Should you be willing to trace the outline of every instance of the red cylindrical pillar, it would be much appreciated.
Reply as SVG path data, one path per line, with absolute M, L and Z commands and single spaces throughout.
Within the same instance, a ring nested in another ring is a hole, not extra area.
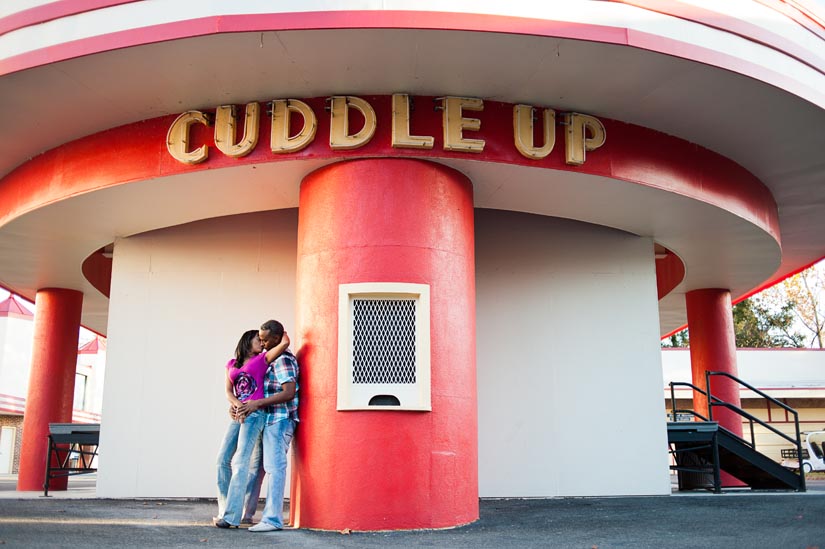
M 296 476 L 292 494 L 292 521 L 295 526 L 325 529 L 381 530 L 440 528 L 465 524 L 478 519 L 477 420 L 475 349 L 474 213 L 471 181 L 457 171 L 435 163 L 398 159 L 367 159 L 330 165 L 307 176 L 301 185 L 298 236 L 297 330 L 301 368 L 301 423 L 296 437 L 295 464 Z M 431 411 L 337 411 L 339 283 L 396 282 L 430 285 Z
M 62 423 L 71 423 L 77 355 L 77 348 L 83 296 L 81 292 L 65 289 L 49 288 L 40 290 L 36 293 L 32 363 L 23 426 L 19 473 L 17 491 L 35 491 L 43 489 L 48 448 L 48 426 L 49 422 Z M 67 477 L 50 481 L 49 490 L 66 490 Z
M 686 301 L 690 343 L 690 353 L 693 384 L 704 389 L 706 385 L 705 373 L 709 371 L 721 371 L 738 377 L 736 358 L 736 345 L 730 291 L 722 289 L 703 289 L 687 292 Z M 741 407 L 738 384 L 728 378 L 721 376 L 711 376 L 711 391 L 713 395 L 729 403 Z M 713 419 L 730 431 L 741 436 L 743 431 L 741 416 L 723 407 L 715 407 L 713 411 Z M 706 416 L 708 408 L 707 399 L 702 395 L 694 392 L 694 410 Z

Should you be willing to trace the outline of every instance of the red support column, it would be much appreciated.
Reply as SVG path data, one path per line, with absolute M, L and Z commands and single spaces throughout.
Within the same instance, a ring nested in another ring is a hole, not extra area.
M 292 521 L 295 526 L 324 529 L 380 530 L 442 528 L 469 523 L 478 519 L 477 416 L 475 352 L 474 213 L 471 182 L 454 169 L 422 160 L 372 159 L 345 162 L 327 166 L 306 177 L 301 186 L 298 240 L 297 328 L 301 365 L 301 423 L 296 435 L 295 474 L 292 495 Z M 430 285 L 431 412 L 389 411 L 336 411 L 337 396 L 339 284 L 364 282 L 398 282 Z
M 690 351 L 692 375 L 692 383 L 698 387 L 706 389 L 706 379 L 705 372 L 712 371 L 726 372 L 737 377 L 735 332 L 733 323 L 731 297 L 728 290 L 720 289 L 703 289 L 687 292 L 686 297 L 688 324 L 690 335 Z M 710 393 L 728 403 L 741 407 L 739 384 L 722 376 L 710 376 Z M 741 437 L 743 432 L 741 416 L 723 407 L 715 407 L 713 411 L 713 419 L 726 429 Z M 707 398 L 694 392 L 694 410 L 707 416 Z M 722 470 L 721 478 L 722 486 L 745 486 L 742 482 Z
M 17 491 L 34 491 L 43 490 L 48 443 L 48 423 L 53 422 L 71 422 L 79 330 L 83 293 L 73 290 L 49 288 L 39 290 L 36 295 L 36 312 L 34 322 L 34 339 L 31 370 L 23 426 L 23 433 Z M 51 480 L 50 490 L 66 490 L 67 478 Z
M 701 289 L 686 293 L 687 312 L 690 337 L 690 353 L 693 384 L 704 389 L 706 384 L 705 375 L 706 371 L 722 371 L 737 376 L 735 332 L 733 324 L 731 298 L 728 290 L 720 289 Z M 725 377 L 711 376 L 711 391 L 713 396 L 740 407 L 739 384 Z M 725 408 L 715 407 L 713 411 L 713 417 L 721 426 L 738 435 L 743 435 L 741 416 Z M 707 414 L 707 399 L 702 395 L 694 393 L 694 409 L 703 415 Z

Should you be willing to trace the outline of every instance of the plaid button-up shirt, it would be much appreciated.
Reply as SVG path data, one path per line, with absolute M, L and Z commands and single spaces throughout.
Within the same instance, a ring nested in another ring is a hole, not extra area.
M 266 372 L 264 388 L 264 396 L 269 397 L 282 391 L 282 385 L 289 382 L 295 382 L 295 397 L 289 401 L 266 407 L 266 424 L 271 424 L 284 419 L 291 419 L 298 422 L 298 384 L 299 368 L 296 357 L 287 349 L 270 366 Z

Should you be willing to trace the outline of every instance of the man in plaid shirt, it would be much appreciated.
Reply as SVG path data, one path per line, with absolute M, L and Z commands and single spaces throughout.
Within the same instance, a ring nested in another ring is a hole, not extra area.
M 268 494 L 261 522 L 249 528 L 250 532 L 267 532 L 283 529 L 283 500 L 289 447 L 298 421 L 298 384 L 299 368 L 296 357 L 287 349 L 270 366 L 266 373 L 263 403 L 267 404 L 266 411 L 266 424 L 263 435 L 264 469 L 269 475 Z M 280 343 L 284 335 L 283 324 L 274 320 L 269 320 L 262 325 L 259 331 L 259 336 L 264 348 L 268 350 Z

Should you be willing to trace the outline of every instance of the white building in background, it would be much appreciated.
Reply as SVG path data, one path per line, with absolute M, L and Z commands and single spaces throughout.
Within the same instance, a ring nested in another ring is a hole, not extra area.
M 737 349 L 736 356 L 739 378 L 753 387 L 797 411 L 800 431 L 825 430 L 825 350 L 819 349 Z M 779 406 L 767 400 L 744 386 L 740 386 L 740 396 L 743 409 L 772 427 L 790 436 L 795 436 L 794 417 Z M 691 382 L 692 378 L 689 349 L 668 348 L 662 350 L 662 362 L 665 387 L 665 404 L 668 411 L 672 410 L 670 382 Z M 780 449 L 789 447 L 788 442 L 756 424 L 754 428 L 757 446 L 761 452 L 777 461 L 781 460 Z M 692 409 L 692 389 L 684 386 L 675 386 L 676 409 Z M 743 419 L 743 434 L 750 439 L 750 423 Z M 707 411 L 697 410 L 705 416 Z
M 32 362 L 33 314 L 22 300 L 13 295 L 0 302 L 0 474 L 16 473 L 18 469 L 23 420 Z M 78 350 L 72 418 L 73 423 L 99 423 L 101 415 L 106 354 L 105 339 L 96 335 L 91 339 L 82 344 Z
M 9 297 L 0 303 L 0 413 L 22 412 L 22 404 L 28 390 L 33 332 L 33 314 L 21 300 L 10 294 Z
M 78 352 L 73 405 L 73 422 L 88 423 L 95 423 L 100 422 L 100 415 L 102 408 L 106 358 L 106 340 L 99 336 L 95 337 L 79 347 Z

